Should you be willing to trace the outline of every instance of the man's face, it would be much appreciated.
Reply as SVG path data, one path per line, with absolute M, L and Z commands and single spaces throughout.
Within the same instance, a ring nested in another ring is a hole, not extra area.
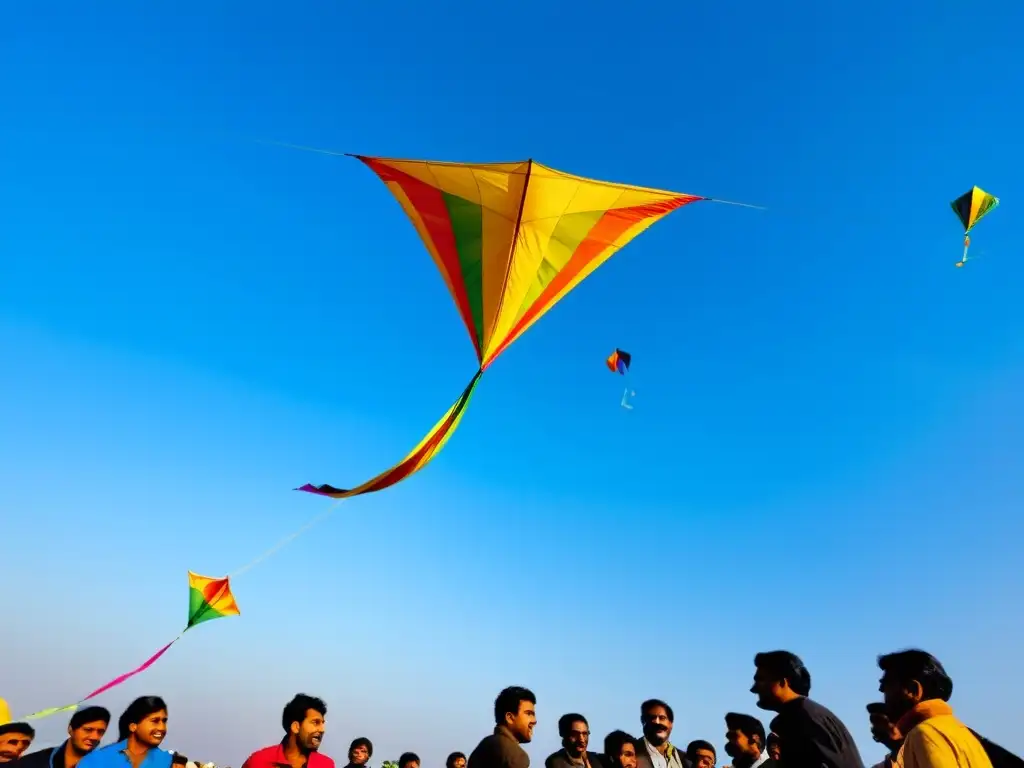
M 620 768 L 637 768 L 637 757 L 635 748 L 633 744 L 626 742 L 620 749 L 617 759 Z
M 777 709 L 782 703 L 780 694 L 782 686 L 782 681 L 777 680 L 774 675 L 759 666 L 755 671 L 753 682 L 750 692 L 757 695 L 757 707 L 771 711 Z
M 416 760 L 412 760 L 405 763 L 400 766 L 400 768 L 420 768 L 420 762 Z
M 669 741 L 673 725 L 665 708 L 659 705 L 654 705 L 643 714 L 642 720 L 643 732 L 648 741 L 656 747 Z
M 570 724 L 568 734 L 563 740 L 563 745 L 568 753 L 576 758 L 581 757 L 587 750 L 590 733 L 588 726 L 584 721 L 576 721 Z
M 520 743 L 529 743 L 532 739 L 533 730 L 536 724 L 535 705 L 528 701 L 520 701 L 518 711 L 514 716 L 510 713 L 506 714 L 506 725 Z
M 69 725 L 68 734 L 72 750 L 81 756 L 90 752 L 99 745 L 108 727 L 108 723 L 102 720 L 98 720 L 85 723 L 73 729 Z
M 869 716 L 870 720 L 872 737 L 875 742 L 888 746 L 896 744 L 902 740 L 902 735 L 899 730 L 891 721 L 887 715 L 883 713 L 871 713 Z
M 466 768 L 466 759 L 460 756 L 456 758 L 453 762 L 452 768 Z
M 349 757 L 349 761 L 354 765 L 360 766 L 365 765 L 369 758 L 369 749 L 364 745 L 360 744 L 350 750 Z
M 18 759 L 28 748 L 33 740 L 32 736 L 26 733 L 10 732 L 0 736 L 0 762 L 11 762 Z
M 148 716 L 138 723 L 130 726 L 131 733 L 137 741 L 148 747 L 158 747 L 166 735 L 168 719 L 168 714 L 165 710 L 161 710 Z
M 296 738 L 296 742 L 300 749 L 309 752 L 318 751 L 325 731 L 325 718 L 318 712 L 312 709 L 308 709 L 305 717 L 301 723 L 292 723 L 291 730 Z
M 694 749 L 694 758 L 693 762 L 694 768 L 714 768 L 716 761 L 716 756 L 713 751 L 703 748 Z
M 725 751 L 731 758 L 747 757 L 756 759 L 760 757 L 761 751 L 756 738 L 752 739 L 743 732 L 736 729 L 729 729 L 726 734 L 726 740 Z
M 781 757 L 781 749 L 778 740 L 772 740 L 767 746 L 766 750 L 773 761 L 780 761 Z

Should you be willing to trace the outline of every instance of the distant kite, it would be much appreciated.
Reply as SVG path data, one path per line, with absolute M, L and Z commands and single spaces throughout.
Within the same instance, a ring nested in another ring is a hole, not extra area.
M 727 202 L 699 196 L 595 180 L 565 173 L 530 160 L 504 163 L 458 163 L 356 156 L 385 182 L 413 224 L 442 275 L 474 346 L 479 367 L 460 397 L 415 448 L 395 466 L 351 490 L 311 483 L 295 489 L 339 499 L 380 491 L 407 478 L 428 464 L 455 431 L 484 371 L 510 345 L 599 266 L 656 221 L 675 210 L 695 201 Z
M 187 625 L 176 638 L 164 646 L 138 667 L 117 677 L 90 693 L 74 704 L 46 709 L 24 717 L 20 720 L 39 719 L 61 712 L 75 710 L 83 703 L 101 694 L 149 668 L 176 642 L 190 629 L 201 623 L 219 618 L 239 615 L 240 611 L 232 594 L 228 578 L 213 578 L 199 575 L 189 571 L 189 607 Z
M 630 353 L 617 349 L 606 359 L 606 364 L 610 371 L 624 375 L 628 372 L 631 362 L 631 357 Z
M 959 268 L 963 267 L 968 261 L 968 251 L 970 244 L 969 233 L 982 218 L 998 206 L 1000 200 L 975 185 L 971 190 L 952 201 L 951 206 L 964 227 L 964 249 L 962 259 L 954 265 Z

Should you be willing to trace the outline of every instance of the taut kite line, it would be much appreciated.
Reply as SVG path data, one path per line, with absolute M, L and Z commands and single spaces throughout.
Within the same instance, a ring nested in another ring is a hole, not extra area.
M 296 489 L 340 500 L 389 488 L 423 468 L 436 456 L 456 429 L 484 371 L 509 346 L 598 267 L 656 221 L 692 201 L 729 202 L 705 197 L 590 179 L 562 172 L 531 160 L 505 163 L 454 163 L 351 155 L 364 163 L 385 183 L 414 225 L 443 278 L 469 334 L 479 367 L 460 397 L 415 448 L 393 467 L 353 489 L 307 484 Z

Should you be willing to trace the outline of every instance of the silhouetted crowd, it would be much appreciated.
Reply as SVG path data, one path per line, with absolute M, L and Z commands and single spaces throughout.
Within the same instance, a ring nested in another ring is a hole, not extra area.
M 907 650 L 879 657 L 881 701 L 867 704 L 867 717 L 873 739 L 888 749 L 885 759 L 871 768 L 1024 768 L 1024 760 L 978 734 L 955 717 L 949 704 L 954 683 L 936 658 L 921 650 Z M 724 715 L 725 752 L 732 760 L 730 768 L 866 768 L 847 726 L 828 708 L 810 698 L 811 676 L 799 657 L 785 650 L 757 654 L 751 691 L 759 708 L 775 714 L 767 729 L 756 716 L 732 712 Z M 69 722 L 67 740 L 57 747 L 28 752 L 36 733 L 27 722 L 0 723 L 0 763 L 18 762 L 16 768 L 167 768 L 197 765 L 186 757 L 160 748 L 168 727 L 168 708 L 162 697 L 148 696 L 134 700 L 118 719 L 117 742 L 101 748 L 111 720 L 110 711 L 97 705 L 76 710 Z M 557 720 L 563 747 L 545 759 L 545 768 L 715 768 L 719 759 L 712 741 L 697 739 L 681 750 L 672 741 L 674 713 L 668 702 L 651 698 L 640 705 L 641 737 L 616 729 L 604 738 L 602 752 L 590 751 L 591 732 L 584 714 L 566 713 Z M 531 742 L 537 721 L 537 698 L 528 688 L 510 687 L 501 691 L 494 704 L 494 732 L 484 737 L 468 757 L 460 751 L 449 754 L 445 768 L 529 768 L 530 760 L 522 745 Z M 248 756 L 241 768 L 335 768 L 335 760 L 319 752 L 326 728 L 327 705 L 321 698 L 298 693 L 284 708 L 281 721 L 284 737 Z M 344 768 L 368 768 L 374 747 L 368 737 L 352 740 Z M 420 757 L 408 751 L 395 762 L 385 761 L 380 768 L 420 768 Z

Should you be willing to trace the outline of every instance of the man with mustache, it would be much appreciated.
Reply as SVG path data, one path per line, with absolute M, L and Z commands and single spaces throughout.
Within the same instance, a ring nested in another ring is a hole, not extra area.
M 70 719 L 67 730 L 68 739 L 59 746 L 40 750 L 26 755 L 19 760 L 18 768 L 75 768 L 84 756 L 90 753 L 99 746 L 108 728 L 111 717 L 109 710 L 100 706 L 89 706 L 75 712 Z
M 778 735 L 782 751 L 781 765 L 785 768 L 864 768 L 862 759 L 849 731 L 840 719 L 824 706 L 808 698 L 811 686 L 810 674 L 799 657 L 790 652 L 781 650 L 756 654 L 754 659 L 755 671 L 751 692 L 757 695 L 757 707 L 778 713 L 771 723 L 771 730 Z
M 27 723 L 8 723 L 0 725 L 0 763 L 6 763 L 16 761 L 29 747 L 35 736 L 35 729 Z
M 470 755 L 467 764 L 468 768 L 529 768 L 530 758 L 520 744 L 530 743 L 536 722 L 536 698 L 533 692 L 523 687 L 511 686 L 501 691 L 495 701 L 494 708 L 495 727 L 493 733 L 482 740 Z
M 281 721 L 285 734 L 280 743 L 269 746 L 252 753 L 241 768 L 335 768 L 334 760 L 318 752 L 325 731 L 327 706 L 323 700 L 300 692 L 284 708 Z
M 583 715 L 576 713 L 570 713 L 562 716 L 558 722 L 558 729 L 562 742 L 562 748 L 549 756 L 545 761 L 545 768 L 589 768 L 596 762 L 600 766 L 600 759 L 598 755 L 587 751 L 589 743 L 590 732 L 588 722 Z
M 725 720 L 727 730 L 725 752 L 733 759 L 732 768 L 776 768 L 765 747 L 766 736 L 763 724 L 754 716 L 738 713 L 726 713 Z
M 636 743 L 637 768 L 690 768 L 683 754 L 669 741 L 674 723 L 674 714 L 672 708 L 664 701 L 657 699 L 650 699 L 641 704 L 641 722 L 644 736 Z

